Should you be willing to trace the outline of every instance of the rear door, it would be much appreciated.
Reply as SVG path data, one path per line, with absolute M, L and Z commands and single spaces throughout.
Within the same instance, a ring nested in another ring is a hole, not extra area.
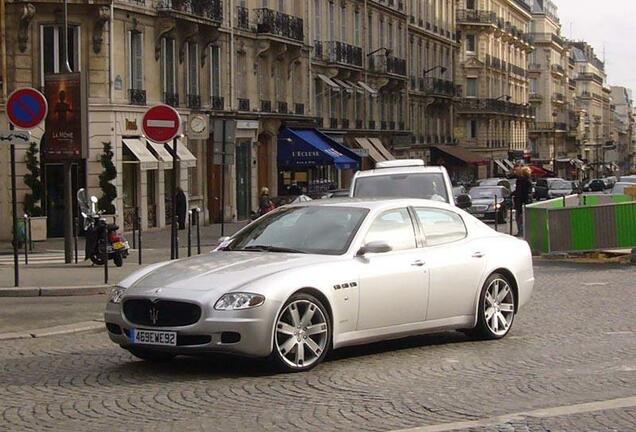
M 478 239 L 472 239 L 468 236 L 467 229 L 461 216 L 454 211 L 436 208 L 419 207 L 414 210 L 424 235 L 425 245 L 423 249 L 426 266 L 430 274 L 429 303 L 427 313 L 427 320 L 435 320 L 470 315 L 474 315 L 474 301 L 485 268 L 486 246 Z

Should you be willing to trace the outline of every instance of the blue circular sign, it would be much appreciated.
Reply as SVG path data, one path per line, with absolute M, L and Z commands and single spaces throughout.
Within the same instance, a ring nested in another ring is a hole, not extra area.
M 11 123 L 15 126 L 22 129 L 32 129 L 39 125 L 46 117 L 48 110 L 48 105 L 45 96 L 34 88 L 21 88 L 12 92 L 7 99 L 7 115 Z

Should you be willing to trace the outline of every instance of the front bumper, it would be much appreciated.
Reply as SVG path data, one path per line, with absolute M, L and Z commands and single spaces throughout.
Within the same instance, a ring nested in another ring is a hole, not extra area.
M 281 305 L 280 302 L 267 299 L 265 303 L 257 308 L 239 311 L 216 311 L 210 306 L 202 305 L 202 315 L 198 322 L 189 326 L 171 327 L 158 327 L 137 325 L 130 322 L 123 316 L 121 304 L 108 303 L 104 315 L 106 325 L 110 339 L 115 343 L 126 349 L 133 347 L 176 354 L 191 355 L 207 353 L 228 353 L 251 357 L 265 357 L 271 353 L 272 347 L 274 322 Z M 150 330 L 172 331 L 177 333 L 177 346 L 162 346 L 138 344 L 133 344 L 129 338 L 130 328 Z M 237 333 L 241 337 L 236 341 Z

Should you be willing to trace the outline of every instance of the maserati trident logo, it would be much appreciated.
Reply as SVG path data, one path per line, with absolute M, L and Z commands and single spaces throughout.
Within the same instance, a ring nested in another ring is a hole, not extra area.
M 153 325 L 157 325 L 159 312 L 158 308 L 154 306 L 151 306 L 149 310 L 150 319 Z

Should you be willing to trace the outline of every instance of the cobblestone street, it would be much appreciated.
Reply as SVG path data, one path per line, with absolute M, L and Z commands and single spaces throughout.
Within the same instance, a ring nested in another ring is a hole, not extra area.
M 586 266 L 540 262 L 535 268 L 537 283 L 531 304 L 518 316 L 511 334 L 501 341 L 477 342 L 452 332 L 335 351 L 328 361 L 306 374 L 273 374 L 260 362 L 223 357 L 179 358 L 168 364 L 154 365 L 140 361 L 110 343 L 105 332 L 9 341 L 0 345 L 0 431 L 50 430 L 63 431 L 118 430 L 177 431 L 250 431 L 261 430 L 344 431 L 434 430 L 515 431 L 636 431 L 636 272 L 633 267 Z M 627 398 L 632 401 L 614 409 L 611 405 L 581 410 L 554 410 L 542 415 L 539 410 Z M 470 422 L 496 418 L 480 425 Z M 537 411 L 535 415 L 509 416 Z

